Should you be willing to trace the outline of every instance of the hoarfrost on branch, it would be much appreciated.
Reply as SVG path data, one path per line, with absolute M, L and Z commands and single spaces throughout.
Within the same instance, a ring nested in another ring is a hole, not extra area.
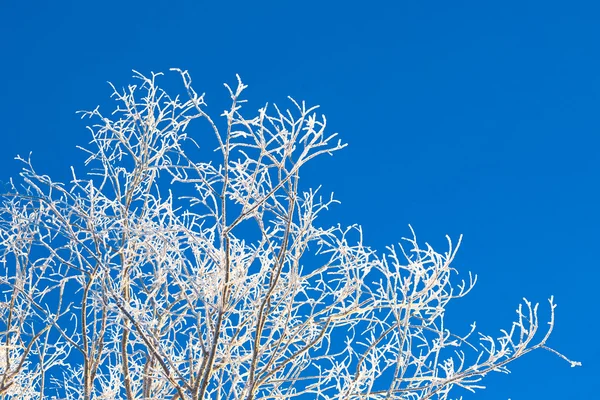
M 21 184 L 12 182 L 3 197 L 0 212 L 0 247 L 2 268 L 0 310 L 0 394 L 7 399 L 36 399 L 51 396 L 78 399 L 293 399 L 447 399 L 455 386 L 471 390 L 482 388 L 481 381 L 490 371 L 507 372 L 508 363 L 536 349 L 547 349 L 575 365 L 580 365 L 546 346 L 554 325 L 554 301 L 550 299 L 550 320 L 547 329 L 539 334 L 538 307 L 525 300 L 517 310 L 516 322 L 495 337 L 477 333 L 475 327 L 457 334 L 445 327 L 445 311 L 450 300 L 468 295 L 476 280 L 458 281 L 451 265 L 460 244 L 448 241 L 448 250 L 442 254 L 418 243 L 414 233 L 381 255 L 364 245 L 361 226 L 320 227 L 315 219 L 336 200 L 299 186 L 300 169 L 312 159 L 344 148 L 335 135 L 326 133 L 326 117 L 317 115 L 317 108 L 291 100 L 292 110 L 264 106 L 251 119 L 242 115 L 244 83 L 228 87 L 232 107 L 222 113 L 223 127 L 206 113 L 205 95 L 197 94 L 187 71 L 175 70 L 183 80 L 184 94 L 173 98 L 155 84 L 160 73 L 147 77 L 135 72 L 138 84 L 113 92 L 118 106 L 112 114 L 103 115 L 98 108 L 82 115 L 94 119 L 84 173 L 72 168 L 72 180 L 66 185 L 34 170 L 31 160 L 22 158 Z M 203 145 L 214 142 L 217 156 L 205 158 Z M 203 120 L 205 137 L 190 128 L 200 126 Z

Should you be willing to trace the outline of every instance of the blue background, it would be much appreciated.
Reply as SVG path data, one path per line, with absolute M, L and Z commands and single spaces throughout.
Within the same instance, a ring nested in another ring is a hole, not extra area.
M 252 110 L 267 101 L 285 104 L 287 95 L 322 106 L 332 132 L 337 131 L 350 146 L 332 157 L 315 161 L 304 173 L 303 182 L 333 193 L 343 202 L 321 218 L 321 225 L 362 223 L 368 243 L 380 249 L 409 234 L 407 224 L 412 224 L 420 238 L 444 251 L 445 236 L 466 235 L 455 266 L 479 274 L 479 283 L 471 295 L 454 303 L 447 316 L 459 333 L 475 319 L 482 330 L 491 333 L 508 326 L 523 295 L 547 308 L 546 299 L 553 294 L 558 304 L 556 330 L 549 344 L 585 365 L 576 369 L 546 351 L 532 354 L 512 364 L 512 375 L 491 375 L 485 382 L 489 388 L 465 399 L 598 399 L 599 353 L 598 271 L 599 205 L 598 179 L 600 118 L 600 8 L 595 1 L 512 1 L 492 2 L 468 1 L 236 1 L 1 1 L 0 8 L 0 180 L 17 175 L 20 165 L 11 158 L 31 152 L 38 170 L 68 181 L 70 165 L 79 165 L 84 155 L 74 147 L 87 143 L 89 136 L 75 111 L 100 105 L 110 111 L 108 80 L 120 87 L 132 83 L 131 68 L 146 73 L 177 67 L 190 70 L 197 91 L 206 91 L 210 113 L 219 115 L 227 98 L 222 82 L 235 83 L 235 72 L 250 86 L 246 93 Z M 164 82 L 177 82 L 173 75 Z

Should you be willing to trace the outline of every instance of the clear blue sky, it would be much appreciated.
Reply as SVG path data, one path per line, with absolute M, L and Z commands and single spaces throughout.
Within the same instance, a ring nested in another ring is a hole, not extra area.
M 445 234 L 465 236 L 456 267 L 479 274 L 479 284 L 471 295 L 457 302 L 448 315 L 459 327 L 474 320 L 489 333 L 508 325 L 522 296 L 544 303 L 552 293 L 557 301 L 557 326 L 550 344 L 585 365 L 577 370 L 548 353 L 533 354 L 512 365 L 513 374 L 492 376 L 487 381 L 488 389 L 465 399 L 598 399 L 599 360 L 598 249 L 600 226 L 599 202 L 600 66 L 600 3 L 592 1 L 483 1 L 258 1 L 27 1 L 5 0 L 0 3 L 0 180 L 17 174 L 19 166 L 12 158 L 30 151 L 39 170 L 67 180 L 69 166 L 83 158 L 74 145 L 87 143 L 88 135 L 74 111 L 108 105 L 108 80 L 120 86 L 130 83 L 131 68 L 146 73 L 176 67 L 190 70 L 198 91 L 207 91 L 209 106 L 226 98 L 222 82 L 234 82 L 236 72 L 250 85 L 246 95 L 257 106 L 265 101 L 284 103 L 286 95 L 321 105 L 332 129 L 350 145 L 334 157 L 314 162 L 302 180 L 332 192 L 343 202 L 323 218 L 322 223 L 362 223 L 368 243 L 381 249 L 409 233 L 407 224 L 412 224 L 420 238 L 443 247 Z

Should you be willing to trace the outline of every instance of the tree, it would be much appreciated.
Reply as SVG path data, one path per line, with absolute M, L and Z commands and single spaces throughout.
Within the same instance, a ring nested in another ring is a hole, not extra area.
M 381 256 L 363 244 L 361 227 L 319 227 L 315 221 L 335 200 L 321 197 L 318 190 L 301 191 L 299 184 L 300 169 L 312 159 L 346 146 L 325 132 L 326 120 L 304 104 L 292 100 L 293 112 L 265 106 L 252 119 L 242 116 L 244 86 L 238 76 L 237 88 L 227 86 L 232 102 L 222 127 L 205 112 L 204 96 L 193 90 L 188 72 L 177 70 L 182 79 L 186 100 L 170 96 L 156 85 L 157 73 L 148 77 L 134 73 L 141 85 L 113 91 L 118 105 L 110 118 L 97 109 L 82 114 L 98 121 L 92 126 L 85 174 L 72 170 L 72 180 L 66 185 L 36 171 L 29 159 L 17 158 L 24 163 L 20 184 L 10 181 L 0 208 L 0 249 L 3 268 L 0 328 L 0 394 L 7 399 L 59 398 L 110 399 L 290 399 L 303 397 L 321 399 L 447 399 L 453 387 L 477 390 L 483 377 L 491 371 L 508 372 L 508 363 L 536 349 L 547 349 L 575 366 L 580 365 L 546 346 L 554 325 L 554 304 L 551 297 L 549 329 L 538 338 L 538 306 L 525 301 L 518 309 L 516 321 L 496 339 L 484 334 L 474 338 L 475 324 L 460 336 L 445 328 L 445 309 L 450 300 L 467 295 L 477 279 L 456 282 L 451 264 L 461 240 L 442 254 L 418 244 L 414 234 Z M 206 158 L 197 142 L 209 143 L 215 139 L 217 157 Z M 208 136 L 188 132 L 189 124 L 203 119 Z

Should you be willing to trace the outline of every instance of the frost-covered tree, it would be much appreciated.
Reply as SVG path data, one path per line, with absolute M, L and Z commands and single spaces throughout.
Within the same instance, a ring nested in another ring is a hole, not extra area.
M 381 254 L 364 245 L 360 226 L 319 226 L 316 220 L 336 200 L 299 187 L 300 169 L 313 158 L 343 149 L 335 134 L 326 134 L 326 119 L 317 115 L 316 108 L 291 100 L 292 111 L 266 106 L 250 117 L 242 111 L 244 84 L 228 87 L 232 105 L 217 121 L 206 113 L 204 96 L 193 90 L 188 72 L 175 70 L 183 80 L 183 94 L 174 98 L 156 86 L 157 73 L 148 78 L 136 72 L 139 85 L 113 91 L 118 107 L 108 116 L 97 109 L 82 115 L 94 119 L 84 170 L 73 168 L 71 182 L 61 183 L 35 170 L 30 159 L 18 158 L 25 164 L 19 180 L 6 185 L 0 207 L 0 288 L 0 398 L 13 399 L 65 398 L 70 399 L 447 399 L 455 386 L 471 390 L 482 388 L 481 381 L 490 371 L 507 372 L 508 363 L 538 348 L 551 351 L 575 366 L 580 365 L 546 346 L 554 325 L 554 304 L 551 298 L 549 329 L 539 333 L 537 306 L 526 301 L 517 310 L 516 320 L 496 338 L 476 332 L 475 324 L 461 332 L 452 332 L 445 326 L 445 311 L 449 301 L 466 295 L 476 281 L 471 274 L 467 282 L 457 279 L 452 264 L 460 239 L 442 254 L 418 243 L 414 234 Z M 206 146 L 217 147 L 214 153 L 204 152 Z

